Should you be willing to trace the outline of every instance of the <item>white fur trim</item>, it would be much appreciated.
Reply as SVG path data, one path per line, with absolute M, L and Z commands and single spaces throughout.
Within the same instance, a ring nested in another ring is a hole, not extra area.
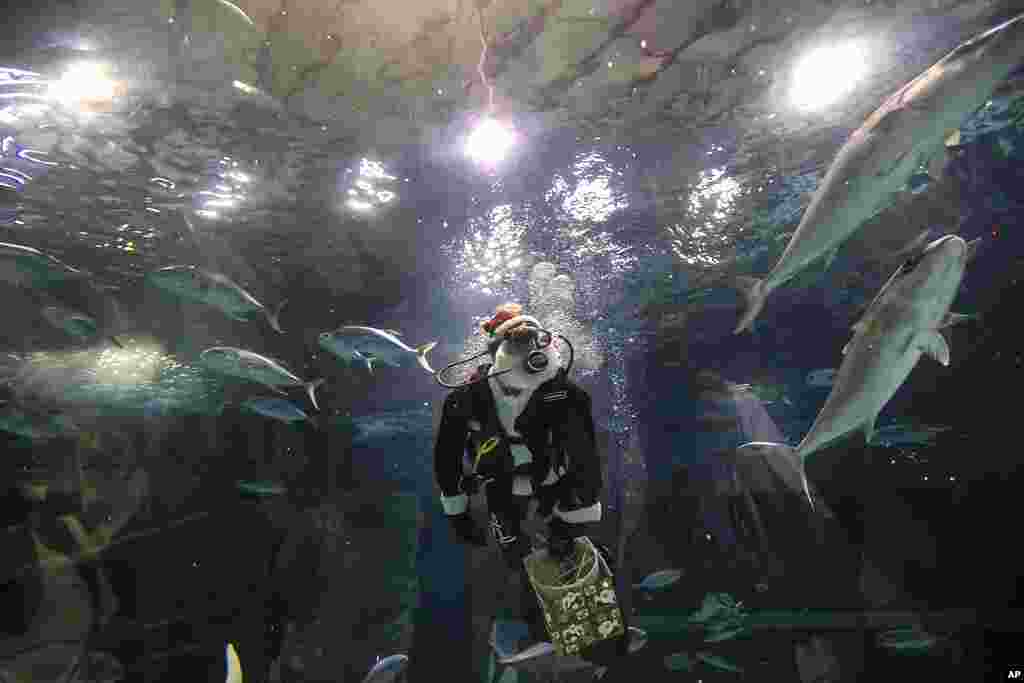
M 515 475 L 513 482 L 513 494 L 517 496 L 529 496 L 533 495 L 534 491 L 531 478 L 526 475 Z M 548 486 L 558 481 L 562 477 L 552 468 L 541 485 Z
M 532 482 L 529 476 L 523 475 L 515 475 L 513 482 L 513 495 L 520 496 L 531 496 L 533 493 L 533 489 Z
M 520 444 L 511 444 L 510 449 L 513 459 L 513 466 L 517 467 L 522 464 L 527 464 L 532 462 L 532 454 L 527 446 Z
M 503 337 L 510 329 L 522 323 L 527 322 L 532 323 L 538 327 L 541 326 L 539 321 L 534 317 L 526 315 L 521 315 L 509 319 L 499 325 L 494 331 L 494 337 L 499 338 Z
M 553 510 L 554 515 L 566 522 L 575 524 L 600 521 L 602 514 L 602 506 L 599 500 L 593 505 L 569 511 L 562 511 L 557 503 Z
M 468 508 L 468 496 L 465 494 L 461 494 L 448 497 L 443 495 L 440 497 L 442 506 L 446 515 L 452 516 L 464 513 Z

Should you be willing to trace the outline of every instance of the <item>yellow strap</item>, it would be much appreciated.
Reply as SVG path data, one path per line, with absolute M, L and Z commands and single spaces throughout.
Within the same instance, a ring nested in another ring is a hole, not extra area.
M 477 448 L 477 453 L 474 465 L 474 472 L 477 468 L 482 456 L 487 454 L 494 450 L 500 441 L 499 437 L 493 436 L 481 444 Z

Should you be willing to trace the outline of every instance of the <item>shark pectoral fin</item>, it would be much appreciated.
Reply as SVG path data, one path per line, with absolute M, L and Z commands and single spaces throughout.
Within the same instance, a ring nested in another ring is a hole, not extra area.
M 849 350 L 852 344 L 852 338 L 851 341 L 846 344 L 843 348 L 841 352 L 841 354 L 845 356 Z
M 871 419 L 864 423 L 863 430 L 866 444 L 871 444 L 875 431 L 875 427 L 878 416 L 877 414 L 871 418 Z
M 979 249 L 982 240 L 981 236 L 967 243 L 968 248 L 966 261 L 969 263 L 975 258 Z
M 948 366 L 950 361 L 950 349 L 944 337 L 936 330 L 928 330 L 919 332 L 913 339 L 912 346 L 922 351 L 922 353 L 933 358 L 944 366 Z
M 948 312 L 940 324 L 940 329 L 965 322 L 966 321 L 974 318 L 977 316 L 971 315 L 961 314 L 950 312 Z

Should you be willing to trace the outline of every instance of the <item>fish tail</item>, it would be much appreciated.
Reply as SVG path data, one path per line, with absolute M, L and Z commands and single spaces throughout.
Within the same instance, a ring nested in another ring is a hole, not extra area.
M 745 309 L 737 326 L 733 334 L 738 334 L 750 328 L 763 307 L 768 293 L 764 285 L 764 281 L 757 278 L 742 276 L 736 276 L 732 282 L 732 287 L 738 291 L 744 299 Z
M 749 442 L 737 447 L 737 452 L 742 454 L 743 450 L 752 451 L 758 450 L 762 451 L 770 449 L 782 452 L 794 466 L 800 478 L 800 485 L 803 493 L 806 497 L 812 510 L 815 510 L 814 499 L 809 490 L 809 483 L 807 479 L 804 464 L 804 460 L 798 454 L 798 450 L 795 448 L 786 444 L 774 442 Z
M 288 299 L 283 299 L 277 306 L 274 311 L 270 311 L 270 309 L 265 309 L 265 313 L 269 324 L 277 333 L 283 333 L 283 330 L 280 325 L 279 318 L 281 311 L 288 302 Z
M 326 382 L 325 378 L 322 378 L 305 383 L 306 390 L 312 404 L 316 410 L 320 410 L 319 406 L 317 402 L 315 392 L 317 388 Z
M 426 371 L 434 376 L 435 372 L 431 367 L 427 361 L 426 354 L 430 351 L 437 345 L 436 341 L 424 344 L 416 349 L 417 360 L 421 367 L 423 367 Z

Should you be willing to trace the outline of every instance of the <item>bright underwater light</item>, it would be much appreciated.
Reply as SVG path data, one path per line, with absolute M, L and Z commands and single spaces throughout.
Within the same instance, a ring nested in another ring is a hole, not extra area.
M 492 164 L 499 162 L 503 159 L 515 142 L 516 136 L 509 128 L 492 118 L 488 117 L 483 119 L 474 129 L 467 138 L 465 149 L 466 154 L 478 162 Z
M 852 43 L 843 44 L 823 46 L 812 51 L 803 57 L 795 67 L 792 84 L 791 99 L 796 106 L 805 109 L 820 109 L 831 105 L 849 92 L 866 74 L 867 56 L 862 46 Z

